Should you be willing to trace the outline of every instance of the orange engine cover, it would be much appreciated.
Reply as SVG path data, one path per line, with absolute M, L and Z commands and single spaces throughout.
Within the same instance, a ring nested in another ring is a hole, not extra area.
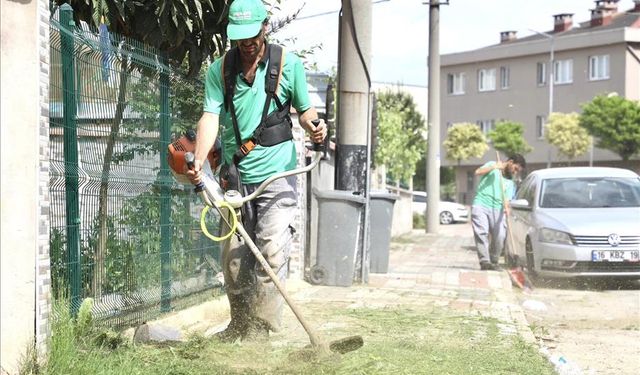
M 186 134 L 177 139 L 168 146 L 168 163 L 174 174 L 180 175 L 184 175 L 188 168 L 184 157 L 187 152 L 195 152 L 195 142 L 196 136 L 194 130 L 188 130 Z M 220 163 L 221 151 L 219 142 L 217 140 L 207 156 L 207 158 L 211 167 L 212 171 L 216 170 Z

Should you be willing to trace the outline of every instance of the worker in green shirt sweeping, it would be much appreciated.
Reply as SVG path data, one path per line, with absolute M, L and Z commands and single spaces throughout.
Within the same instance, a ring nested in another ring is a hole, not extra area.
M 508 207 L 503 204 L 505 200 L 511 200 L 515 194 L 515 184 L 513 180 L 526 166 L 526 162 L 523 156 L 519 154 L 514 154 L 505 162 L 488 162 L 476 170 L 475 175 L 481 177 L 472 206 L 472 212 L 471 221 L 481 270 L 499 270 L 498 262 L 504 246 L 506 231 L 506 220 Z

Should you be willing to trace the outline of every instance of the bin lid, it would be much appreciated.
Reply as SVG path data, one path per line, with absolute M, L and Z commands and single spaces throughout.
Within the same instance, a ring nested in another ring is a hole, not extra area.
M 312 190 L 314 195 L 319 199 L 324 199 L 331 200 L 329 199 L 338 200 L 349 201 L 362 204 L 366 203 L 366 198 L 352 191 L 334 190 L 320 190 L 313 188 Z
M 374 191 L 370 191 L 370 198 L 373 199 L 386 199 L 395 201 L 399 199 L 399 196 L 395 194 L 389 193 L 388 191 L 384 190 L 378 190 Z

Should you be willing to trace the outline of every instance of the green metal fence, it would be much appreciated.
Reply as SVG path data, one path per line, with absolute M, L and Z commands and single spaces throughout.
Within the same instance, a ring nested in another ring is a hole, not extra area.
M 98 320 L 115 327 L 134 325 L 169 311 L 185 307 L 223 291 L 216 271 L 207 260 L 219 260 L 219 246 L 203 236 L 199 226 L 199 216 L 202 206 L 190 187 L 175 183 L 166 163 L 167 147 L 171 139 L 194 125 L 201 112 L 202 82 L 186 80 L 165 63 L 162 54 L 140 43 L 114 35 L 73 26 L 72 8 L 64 4 L 55 18 L 51 20 L 50 87 L 50 200 L 51 275 L 53 297 L 69 299 L 72 312 L 76 312 L 83 298 L 94 298 L 94 315 Z M 216 217 L 208 218 L 210 228 L 217 226 Z

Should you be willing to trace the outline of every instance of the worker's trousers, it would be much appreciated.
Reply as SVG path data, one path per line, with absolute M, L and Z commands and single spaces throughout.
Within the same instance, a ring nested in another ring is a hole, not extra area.
M 222 258 L 226 293 L 230 303 L 231 320 L 241 325 L 258 322 L 274 332 L 281 328 L 281 318 L 284 299 L 264 269 L 243 240 L 234 235 L 224 242 Z M 288 263 L 293 231 L 292 223 L 297 205 L 296 176 L 275 180 L 255 199 L 247 203 L 243 210 L 243 219 L 244 227 L 284 286 L 288 271 Z M 242 193 L 245 196 L 255 191 L 259 184 L 244 184 Z M 224 223 L 221 231 L 225 233 L 229 230 Z
M 506 226 L 504 209 L 493 209 L 478 205 L 472 205 L 471 219 L 478 258 L 481 263 L 486 262 L 497 264 L 503 250 L 506 236 Z

